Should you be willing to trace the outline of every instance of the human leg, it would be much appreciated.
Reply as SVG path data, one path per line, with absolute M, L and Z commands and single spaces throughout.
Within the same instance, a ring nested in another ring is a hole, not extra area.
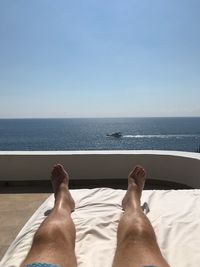
M 59 164 L 54 167 L 52 173 L 52 183 L 55 195 L 55 202 L 54 207 L 50 214 L 42 223 L 39 228 L 36 232 L 34 236 L 31 248 L 27 256 L 23 262 L 20 267 L 23 267 L 29 264 L 38 262 L 43 263 L 48 263 L 57 265 L 61 267 L 76 267 L 76 259 L 74 250 L 75 244 L 75 227 L 71 217 L 71 212 L 74 210 L 75 206 L 74 202 L 70 194 L 68 187 L 69 178 L 67 173 L 62 166 Z
M 142 190 L 144 186 L 146 175 L 145 171 L 141 166 L 137 166 L 130 174 L 128 178 L 128 188 L 125 196 L 122 202 L 122 206 L 124 210 L 124 213 L 121 218 L 118 226 L 117 239 L 117 247 L 113 263 L 113 267 L 156 267 L 169 267 L 162 255 L 159 247 L 157 243 L 155 234 L 150 222 L 146 216 L 143 212 L 140 206 L 140 201 Z

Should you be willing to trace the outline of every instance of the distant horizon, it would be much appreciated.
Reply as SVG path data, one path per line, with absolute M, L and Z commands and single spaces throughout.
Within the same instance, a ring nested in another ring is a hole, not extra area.
M 122 119 L 137 118 L 135 119 L 144 118 L 200 118 L 200 116 L 128 116 L 126 117 L 22 117 L 4 118 L 0 118 L 0 120 L 8 120 L 17 119 L 15 120 L 22 119 Z

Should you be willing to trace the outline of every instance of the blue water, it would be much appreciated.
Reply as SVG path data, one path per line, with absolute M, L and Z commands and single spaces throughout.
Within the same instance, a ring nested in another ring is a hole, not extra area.
M 119 118 L 111 119 L 105 119 L 0 119 L 0 150 L 5 151 L 13 151 L 20 150 L 25 151 L 30 150 L 34 151 L 57 150 L 132 150 L 136 149 L 139 150 L 143 149 L 174 150 L 196 152 L 200 144 L 200 118 Z M 118 139 L 106 136 L 106 134 L 119 131 L 122 133 L 123 137 Z

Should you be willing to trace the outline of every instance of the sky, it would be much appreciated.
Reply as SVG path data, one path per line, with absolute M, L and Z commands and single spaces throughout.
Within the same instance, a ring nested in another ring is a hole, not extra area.
M 200 18 L 199 14 L 200 6 L 200 0 L 106 0 L 86 0 L 82 1 L 52 0 L 1 0 L 0 5 L 0 118 L 19 118 L 118 117 L 143 117 L 200 116 Z

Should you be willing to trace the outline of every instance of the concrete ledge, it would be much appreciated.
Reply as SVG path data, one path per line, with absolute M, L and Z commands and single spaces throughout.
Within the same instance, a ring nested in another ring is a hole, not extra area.
M 134 165 L 139 164 L 144 166 L 148 173 L 148 178 L 174 182 L 187 185 L 194 188 L 200 188 L 200 153 L 194 153 L 174 151 L 143 151 L 145 150 L 127 151 L 121 150 L 119 151 L 40 151 L 35 151 L 31 152 L 27 151 L 16 151 L 12 152 L 8 151 L 0 151 L 0 181 L 46 180 L 49 179 L 50 173 L 53 165 L 59 162 L 59 163 L 63 164 L 70 174 L 71 179 L 126 179 L 128 172 L 132 169 Z

